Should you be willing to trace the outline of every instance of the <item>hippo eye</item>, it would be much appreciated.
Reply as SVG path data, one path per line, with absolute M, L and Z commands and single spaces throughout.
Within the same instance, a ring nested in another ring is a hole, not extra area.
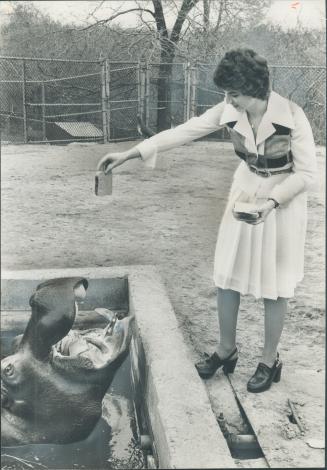
M 14 374 L 14 366 L 12 364 L 8 364 L 4 369 L 4 373 L 9 377 L 13 376 Z

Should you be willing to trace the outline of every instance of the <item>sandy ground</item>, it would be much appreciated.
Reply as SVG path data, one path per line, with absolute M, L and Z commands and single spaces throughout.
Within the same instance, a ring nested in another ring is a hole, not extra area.
M 193 361 L 201 351 L 214 349 L 218 333 L 215 289 L 212 279 L 213 259 L 218 226 L 224 210 L 232 175 L 239 161 L 228 143 L 196 142 L 171 151 L 160 157 L 157 170 L 146 169 L 140 161 L 130 161 L 115 171 L 113 196 L 100 198 L 94 195 L 94 171 L 97 161 L 105 152 L 129 148 L 133 142 L 114 144 L 71 144 L 67 146 L 2 146 L 2 269 L 54 268 L 143 264 L 154 264 L 159 268 Z M 298 287 L 296 297 L 289 302 L 289 309 L 280 349 L 284 362 L 305 369 L 324 370 L 324 322 L 325 257 L 324 182 L 325 170 L 324 148 L 318 148 L 319 180 L 316 191 L 309 194 L 309 219 L 305 257 L 306 275 Z M 252 375 L 260 355 L 263 339 L 262 303 L 249 296 L 242 299 L 239 323 L 238 345 L 243 358 L 242 369 L 246 377 Z M 303 387 L 310 396 L 310 384 L 303 382 Z M 323 387 L 318 399 L 323 400 Z

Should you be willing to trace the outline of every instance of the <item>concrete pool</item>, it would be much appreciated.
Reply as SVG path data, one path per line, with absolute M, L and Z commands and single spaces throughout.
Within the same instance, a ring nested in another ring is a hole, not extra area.
M 80 308 L 81 312 L 104 306 L 115 311 L 126 311 L 135 317 L 133 336 L 130 348 L 130 360 L 131 382 L 139 438 L 143 447 L 148 468 L 235 468 L 236 466 L 212 410 L 205 388 L 194 367 L 178 326 L 176 317 L 157 270 L 152 266 L 138 266 L 105 268 L 43 269 L 42 270 L 8 271 L 2 273 L 2 310 L 7 312 L 24 311 L 28 310 L 28 299 L 36 285 L 43 280 L 60 277 L 82 276 L 88 279 L 89 285 L 86 298 Z

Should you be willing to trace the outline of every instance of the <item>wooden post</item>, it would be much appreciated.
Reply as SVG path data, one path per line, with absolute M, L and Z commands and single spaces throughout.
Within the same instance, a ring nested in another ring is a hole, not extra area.
M 27 114 L 26 95 L 26 69 L 25 60 L 23 60 L 22 63 L 22 83 L 23 103 L 23 116 L 24 136 L 24 143 L 28 143 L 27 126 Z
M 108 141 L 107 134 L 107 122 L 106 101 L 106 78 L 105 76 L 106 72 L 105 61 L 101 61 L 101 93 L 102 119 L 103 139 L 103 143 L 105 143 Z
M 42 137 L 45 142 L 46 140 L 46 121 L 45 117 L 46 113 L 45 98 L 45 85 L 44 80 L 41 85 L 42 87 Z
M 110 140 L 110 126 L 111 122 L 110 109 L 110 65 L 108 59 L 106 59 L 105 62 L 105 85 L 106 105 L 106 118 L 107 134 L 106 132 L 107 138 L 107 142 L 111 141 Z

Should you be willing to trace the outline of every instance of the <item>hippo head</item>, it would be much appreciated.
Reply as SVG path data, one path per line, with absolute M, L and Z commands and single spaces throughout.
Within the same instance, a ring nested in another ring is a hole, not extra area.
M 109 319 L 107 328 L 99 330 L 99 334 L 83 332 L 77 333 L 71 329 L 76 315 L 76 301 L 85 297 L 89 282 L 83 278 L 62 278 L 46 281 L 39 285 L 30 299 L 31 316 L 23 335 L 15 340 L 14 353 L 1 361 L 1 405 L 2 409 L 1 424 L 2 445 L 7 446 L 35 443 L 66 443 L 81 440 L 89 435 L 101 415 L 102 399 L 114 376 L 115 372 L 128 354 L 128 347 L 131 336 L 130 317 L 119 319 Z

